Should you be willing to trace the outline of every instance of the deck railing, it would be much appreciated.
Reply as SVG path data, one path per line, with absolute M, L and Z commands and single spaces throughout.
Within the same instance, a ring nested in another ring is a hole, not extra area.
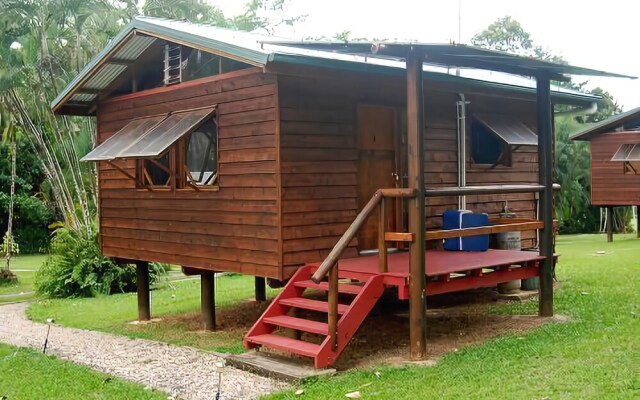
M 328 329 L 332 347 L 335 350 L 338 344 L 337 338 L 338 338 L 337 326 L 339 317 L 338 312 L 338 282 L 339 278 L 338 263 L 339 258 L 349 245 L 368 218 L 379 206 L 379 224 L 378 245 L 380 261 L 380 268 L 381 272 L 386 272 L 387 264 L 387 251 L 385 233 L 386 220 L 385 203 L 385 198 L 404 198 L 415 197 L 416 191 L 412 189 L 393 188 L 393 189 L 378 189 L 373 196 L 359 213 L 355 219 L 311 278 L 317 284 L 328 275 Z M 399 232 L 398 235 L 404 235 Z
M 328 276 L 328 328 L 333 350 L 337 348 L 338 302 L 338 283 L 339 279 L 338 260 L 367 220 L 378 207 L 378 243 L 379 269 L 381 273 L 388 272 L 388 258 L 386 242 L 392 241 L 399 242 L 413 242 L 415 238 L 413 233 L 391 232 L 386 232 L 386 215 L 385 198 L 414 198 L 417 194 L 416 189 L 400 188 L 378 189 L 354 220 L 313 275 L 311 279 L 317 284 Z M 492 225 L 485 227 L 426 231 L 425 240 L 436 240 L 457 237 L 463 237 L 501 232 L 542 229 L 544 225 L 542 221 L 527 219 L 500 219 L 492 221 Z M 529 193 L 542 192 L 545 188 L 541 185 L 496 185 L 488 186 L 437 188 L 426 188 L 425 197 L 454 196 L 452 195 Z

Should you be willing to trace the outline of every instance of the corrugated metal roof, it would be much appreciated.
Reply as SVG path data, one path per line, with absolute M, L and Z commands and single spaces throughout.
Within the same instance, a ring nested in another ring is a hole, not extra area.
M 600 134 L 620 130 L 635 129 L 640 126 L 640 106 L 629 111 L 612 116 L 605 120 L 599 122 L 588 127 L 587 128 L 576 133 L 571 136 L 571 140 L 589 140 Z
M 126 43 L 119 51 L 114 54 L 114 58 L 118 60 L 131 61 L 136 59 L 158 39 L 152 37 L 139 35 L 135 35 L 129 40 Z
M 538 146 L 538 137 L 532 130 L 521 121 L 511 115 L 489 114 L 473 114 L 474 117 L 505 142 L 510 145 L 521 145 Z
M 96 94 L 92 93 L 75 93 L 70 99 L 70 101 L 82 103 L 83 102 L 90 102 L 94 100 L 97 96 Z
M 106 88 L 127 68 L 123 64 L 109 64 L 109 60 L 135 60 L 157 39 L 166 40 L 227 57 L 253 65 L 265 67 L 268 63 L 295 63 L 315 65 L 329 68 L 357 70 L 358 71 L 371 70 L 382 73 L 399 71 L 405 68 L 404 61 L 386 56 L 352 54 L 301 47 L 291 47 L 282 39 L 252 33 L 237 31 L 182 21 L 145 17 L 137 17 L 126 27 L 95 57 L 85 67 L 67 86 L 52 103 L 52 107 L 56 112 L 71 98 L 76 91 L 83 89 L 101 90 Z M 453 76 L 453 71 L 442 67 L 425 65 L 425 71 L 432 79 L 440 77 L 455 80 L 470 79 L 469 83 L 513 86 L 515 90 L 529 90 L 535 88 L 535 81 L 521 77 L 496 72 L 488 74 L 484 71 L 462 70 L 461 77 Z M 554 87 L 552 95 L 575 100 L 588 101 L 598 99 L 598 97 Z M 85 101 L 88 111 L 91 101 Z
M 106 63 L 98 70 L 96 74 L 91 77 L 82 87 L 84 89 L 97 90 L 101 90 L 107 88 L 127 67 L 124 65 L 116 64 L 112 64 Z

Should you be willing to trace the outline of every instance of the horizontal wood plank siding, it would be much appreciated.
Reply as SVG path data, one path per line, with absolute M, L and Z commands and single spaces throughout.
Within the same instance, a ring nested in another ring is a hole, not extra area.
M 356 216 L 358 211 L 357 190 L 357 108 L 359 104 L 387 105 L 403 111 L 406 97 L 403 80 L 399 78 L 359 75 L 343 72 L 339 75 L 330 72 L 313 77 L 279 76 L 281 124 L 281 158 L 283 246 L 283 261 L 285 266 L 322 261 Z M 457 185 L 456 105 L 458 88 L 448 88 L 440 84 L 425 89 L 425 181 L 428 187 Z M 498 166 L 492 169 L 471 163 L 470 146 L 467 155 L 468 185 L 538 183 L 537 149 L 521 147 L 513 155 L 513 167 Z M 470 102 L 467 115 L 477 112 L 495 112 L 515 115 L 535 131 L 535 103 L 521 98 L 505 99 L 476 91 L 466 97 Z M 523 218 L 534 218 L 536 205 L 534 194 L 467 196 L 469 210 L 497 216 L 504 200 L 509 200 L 509 208 Z M 441 226 L 442 211 L 457 207 L 457 199 L 453 197 L 427 199 L 427 226 L 433 228 Z M 523 246 L 534 245 L 535 232 L 523 232 Z M 355 256 L 357 243 L 354 239 L 344 257 Z M 468 137 L 470 137 L 470 121 L 469 117 Z
M 109 256 L 169 263 L 218 271 L 230 271 L 277 278 L 281 276 L 281 258 L 278 249 L 278 187 L 276 158 L 277 78 L 254 68 L 224 76 L 205 78 L 196 84 L 190 82 L 161 90 L 152 90 L 110 100 L 100 105 L 98 112 L 99 141 L 104 141 L 133 118 L 154 115 L 178 110 L 217 105 L 219 148 L 219 191 L 182 189 L 176 191 L 135 189 L 134 182 L 112 166 L 101 162 L 99 169 L 100 197 L 100 227 L 103 252 Z M 117 164 L 131 174 L 136 174 L 133 161 L 118 161 Z
M 599 135 L 590 140 L 591 158 L 591 201 L 593 205 L 608 206 L 640 205 L 640 174 L 624 174 L 623 163 L 610 161 L 613 156 L 622 144 L 640 144 L 640 132 L 613 132 Z

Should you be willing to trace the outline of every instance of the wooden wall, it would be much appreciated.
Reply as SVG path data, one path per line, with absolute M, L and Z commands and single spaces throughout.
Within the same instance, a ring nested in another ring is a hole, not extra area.
M 136 189 L 134 183 L 116 169 L 103 162 L 99 165 L 101 246 L 105 255 L 122 258 L 170 263 L 212 270 L 234 271 L 254 275 L 281 278 L 279 250 L 278 198 L 279 186 L 277 175 L 277 90 L 276 77 L 255 68 L 244 70 L 169 87 L 149 90 L 115 98 L 100 104 L 98 111 L 98 139 L 102 142 L 133 118 L 217 104 L 217 116 L 219 127 L 219 191 L 184 189 L 175 192 L 155 190 Z M 135 172 L 133 160 L 119 163 L 131 173 Z
M 622 144 L 633 144 L 640 143 L 640 132 L 613 132 L 599 135 L 590 140 L 591 166 L 591 201 L 593 205 L 605 206 L 640 205 L 640 174 L 624 174 L 623 163 L 610 161 L 613 156 Z
M 399 77 L 366 75 L 343 72 L 338 75 L 326 71 L 305 76 L 278 76 L 280 98 L 281 130 L 282 210 L 283 262 L 285 266 L 318 261 L 323 259 L 357 215 L 357 108 L 359 104 L 389 105 L 404 113 L 406 92 L 403 79 Z M 456 101 L 458 92 L 471 91 L 469 87 L 427 81 L 425 96 L 425 180 L 428 187 L 456 185 Z M 467 163 L 468 185 L 481 184 L 538 183 L 537 148 L 520 148 L 513 156 L 513 166 L 490 169 L 473 165 L 470 161 L 470 146 Z M 467 96 L 470 103 L 467 113 L 479 112 L 510 113 L 518 116 L 535 131 L 535 98 L 502 98 L 496 93 L 482 93 L 475 89 Z M 495 215 L 501 210 L 503 200 L 508 199 L 510 209 L 520 217 L 535 217 L 535 203 L 533 194 L 516 194 L 505 196 L 468 196 L 468 209 Z M 442 212 L 447 209 L 457 208 L 457 198 L 427 199 L 427 226 L 432 227 L 440 226 Z M 523 246 L 532 246 L 535 232 L 524 232 Z M 355 240 L 344 257 L 357 255 Z

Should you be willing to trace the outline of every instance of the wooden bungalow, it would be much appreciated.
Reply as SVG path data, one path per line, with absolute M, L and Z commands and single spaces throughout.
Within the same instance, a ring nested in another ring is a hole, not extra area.
M 591 204 L 606 208 L 607 212 L 606 224 L 607 236 L 609 242 L 613 241 L 613 208 L 617 206 L 636 206 L 637 225 L 638 237 L 640 237 L 640 108 L 636 108 L 627 112 L 616 115 L 589 127 L 573 135 L 572 140 L 589 141 L 590 150 Z
M 57 114 L 96 116 L 99 144 L 84 160 L 98 162 L 101 251 L 108 256 L 138 264 L 140 319 L 149 318 L 147 261 L 181 264 L 185 273 L 202 275 L 202 310 L 205 329 L 214 327 L 213 271 L 231 271 L 256 276 L 256 294 L 264 295 L 264 278 L 287 285 L 245 337 L 246 347 L 265 346 L 314 358 L 316 367 L 328 366 L 337 358 L 386 287 L 397 287 L 399 298 L 410 299 L 411 357 L 420 359 L 425 353 L 425 296 L 487 286 L 518 279 L 541 276 L 540 313 L 552 315 L 552 189 L 551 124 L 553 103 L 588 109 L 597 97 L 550 87 L 550 80 L 565 80 L 565 74 L 611 75 L 606 73 L 527 59 L 465 46 L 445 45 L 295 43 L 185 22 L 140 17 L 135 19 L 75 78 L 51 105 Z M 493 250 L 474 252 L 448 252 L 439 250 L 442 239 L 522 230 L 523 246 L 536 251 Z M 490 226 L 442 231 L 442 212 L 461 207 L 493 217 Z M 321 336 L 319 345 L 278 335 L 283 327 Z M 328 291 L 328 302 L 304 298 L 306 288 Z M 297 309 L 319 312 L 325 319 L 312 321 L 290 311 Z M 498 218 L 506 200 L 518 217 L 507 221 Z M 348 304 L 339 303 L 338 292 L 352 297 Z M 506 74 L 537 77 L 537 81 Z M 460 66 L 459 76 L 449 70 Z

